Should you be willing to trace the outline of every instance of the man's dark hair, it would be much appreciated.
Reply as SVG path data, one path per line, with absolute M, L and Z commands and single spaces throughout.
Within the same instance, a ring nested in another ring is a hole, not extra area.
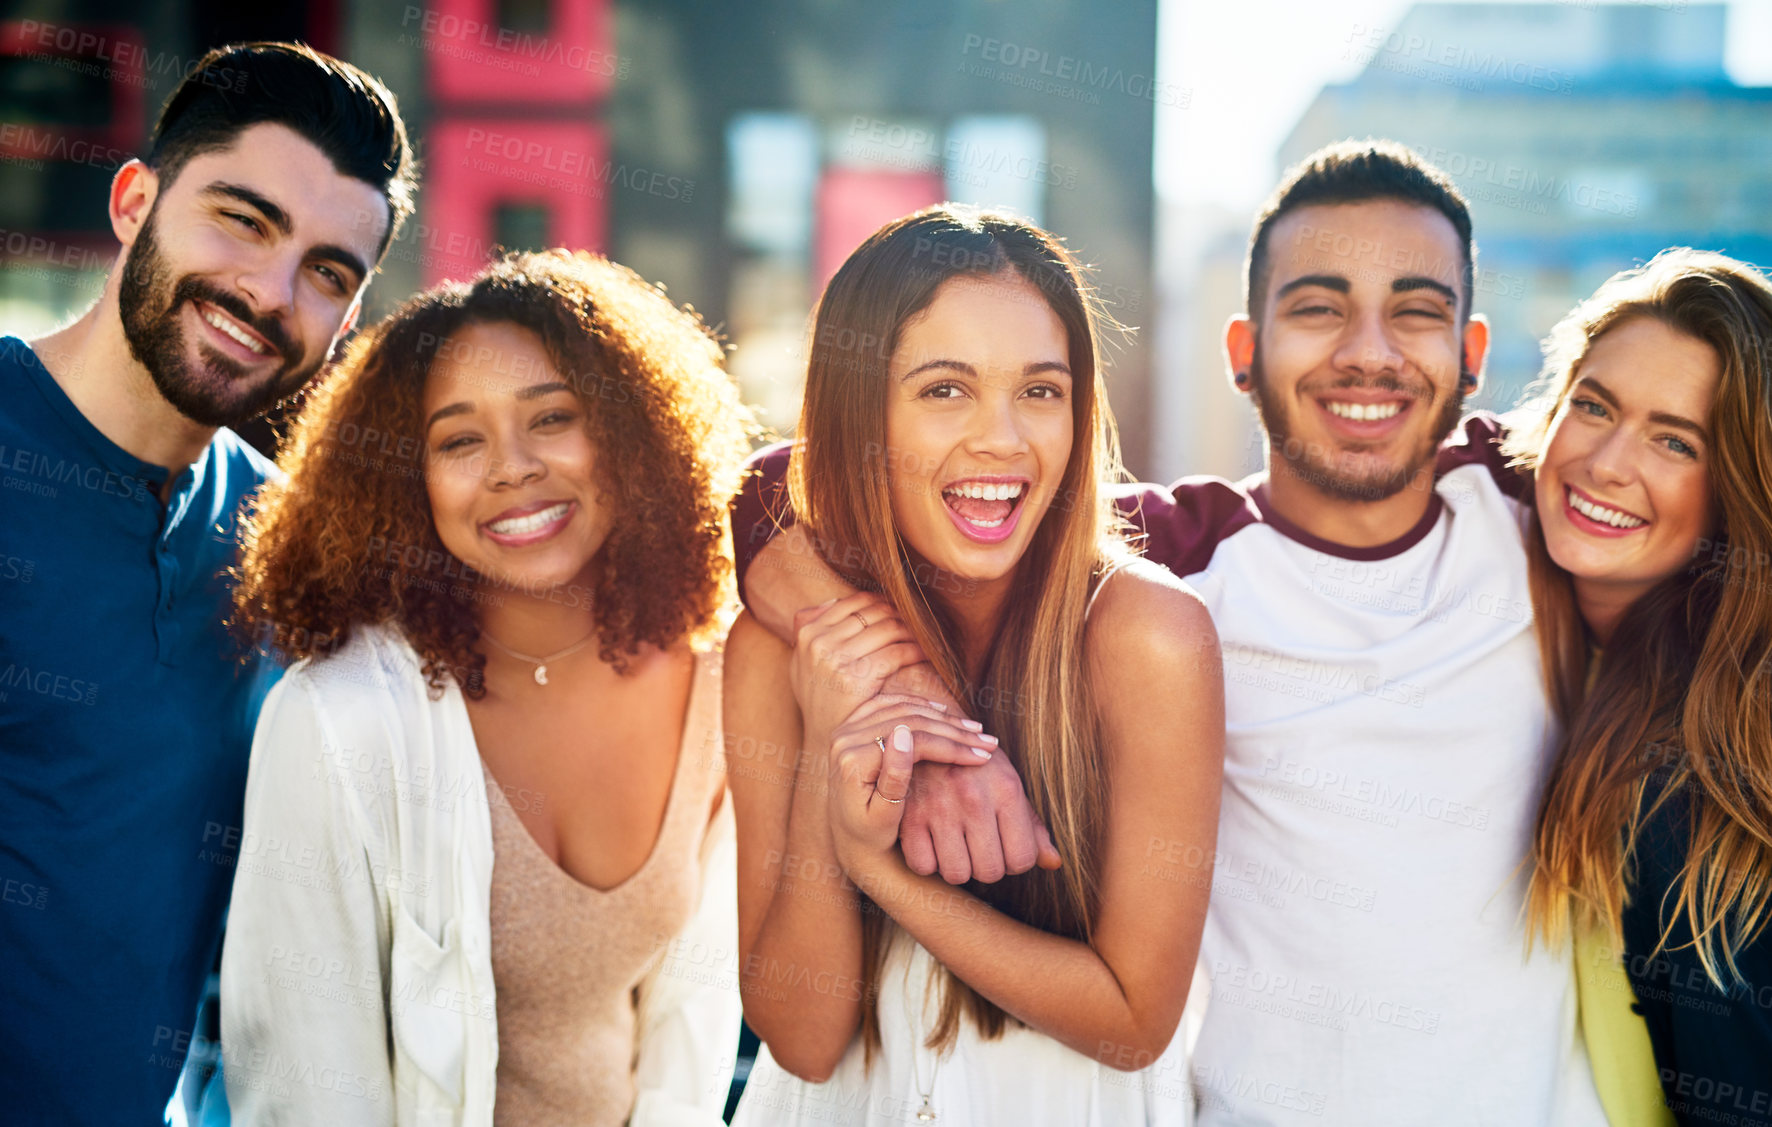
M 379 80 L 352 65 L 298 43 L 258 42 L 219 47 L 204 55 L 163 105 L 145 160 L 167 186 L 194 156 L 229 148 L 244 129 L 266 122 L 287 126 L 320 148 L 339 173 L 367 182 L 383 194 L 389 209 L 389 224 L 379 249 L 384 252 L 413 208 L 418 169 L 394 95 Z
M 1370 139 L 1360 141 L 1349 139 L 1322 147 L 1290 168 L 1257 216 L 1245 265 L 1245 314 L 1259 322 L 1258 312 L 1265 297 L 1269 271 L 1268 239 L 1271 228 L 1288 212 L 1304 206 L 1345 204 L 1380 199 L 1393 199 L 1432 208 L 1449 218 L 1463 246 L 1462 275 L 1465 317 L 1469 317 L 1476 252 L 1467 202 L 1449 176 L 1411 149 L 1395 141 Z

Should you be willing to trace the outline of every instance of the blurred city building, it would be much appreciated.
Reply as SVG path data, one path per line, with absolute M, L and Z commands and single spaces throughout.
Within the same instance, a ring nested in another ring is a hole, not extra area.
M 1120 321 L 1140 326 L 1155 308 L 1151 296 L 1153 114 L 1158 98 L 1180 96 L 1155 82 L 1155 2 L 1089 6 L 1057 0 L 1002 5 L 913 0 L 874 5 L 833 5 L 807 0 L 761 0 L 743 5 L 649 4 L 622 10 L 624 53 L 633 57 L 633 75 L 615 94 L 623 154 L 641 166 L 672 168 L 698 181 L 694 202 L 650 192 L 625 192 L 617 199 L 614 254 L 652 277 L 685 276 L 689 263 L 701 263 L 697 285 L 684 294 L 720 317 L 737 348 L 733 367 L 769 422 L 786 430 L 797 411 L 807 316 L 825 280 L 864 237 L 886 220 L 942 199 L 1009 208 L 1056 230 L 1088 262 L 1098 264 L 1097 286 Z M 1110 386 L 1130 459 L 1141 460 L 1148 443 L 1150 365 L 1142 338 L 1115 353 Z
M 40 332 L 91 303 L 118 248 L 106 221 L 108 187 L 117 167 L 140 152 L 161 102 L 210 46 L 243 38 L 299 38 L 327 51 L 339 48 L 338 4 L 330 2 L 283 7 L 264 5 L 252 13 L 215 0 L 188 0 L 152 6 L 124 0 L 78 0 L 72 3 L 49 3 L 0 20 L 0 327 L 12 332 Z
M 1156 0 L 1093 7 L 1063 0 L 957 5 L 941 0 L 841 6 L 810 0 L 720 4 L 691 0 L 419 0 L 390 4 L 233 7 L 181 0 L 149 5 L 73 0 L 0 25 L 0 330 L 38 333 L 93 301 L 116 248 L 105 221 L 105 191 L 115 166 L 138 152 L 160 102 L 207 47 L 247 38 L 301 38 L 365 67 L 396 91 L 425 165 L 419 209 L 373 283 L 366 313 L 377 317 L 420 286 L 473 271 L 497 247 L 573 246 L 601 250 L 694 305 L 735 347 L 731 365 L 769 424 L 788 431 L 797 415 L 808 314 L 825 279 L 864 236 L 884 221 L 941 199 L 1008 208 L 1048 225 L 1099 270 L 1095 280 L 1112 313 L 1135 327 L 1152 316 L 1152 158 L 1154 106 L 1187 96 L 1155 80 Z M 1143 334 L 1112 352 L 1112 391 L 1130 461 L 1140 466 L 1150 443 L 1151 367 Z
M 1450 174 L 1470 201 L 1479 256 L 1474 308 L 1493 324 L 1493 341 L 1479 406 L 1504 409 L 1514 404 L 1540 369 L 1539 342 L 1559 318 L 1608 276 L 1678 244 L 1713 249 L 1768 267 L 1772 257 L 1772 88 L 1738 86 L 1724 70 L 1725 6 L 1670 2 L 1634 4 L 1416 4 L 1391 27 L 1351 27 L 1343 50 L 1365 66 L 1356 79 L 1322 88 L 1277 152 L 1275 174 L 1325 143 L 1344 138 L 1389 137 L 1410 145 Z M 1165 306 L 1173 312 L 1180 371 L 1166 371 L 1162 393 L 1178 407 L 1165 413 L 1157 461 L 1178 471 L 1238 475 L 1260 467 L 1263 448 L 1248 407 L 1224 392 L 1221 344 L 1223 320 L 1241 308 L 1241 268 L 1251 217 L 1195 213 L 1179 218 L 1192 237 L 1193 266 Z

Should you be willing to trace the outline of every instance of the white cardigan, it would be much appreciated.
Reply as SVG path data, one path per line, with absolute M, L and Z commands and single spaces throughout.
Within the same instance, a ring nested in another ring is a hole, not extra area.
M 428 698 L 419 657 L 396 629 L 361 629 L 338 653 L 294 664 L 264 702 L 253 745 L 221 978 L 224 1071 L 233 1120 L 237 1125 L 298 1124 L 492 1127 L 498 1043 L 488 907 L 494 852 L 484 778 L 464 700 L 452 681 L 439 701 Z M 703 892 L 696 915 L 640 990 L 633 1127 L 719 1125 L 735 1056 L 741 1008 L 737 987 L 735 846 L 729 801 L 709 829 L 703 851 Z

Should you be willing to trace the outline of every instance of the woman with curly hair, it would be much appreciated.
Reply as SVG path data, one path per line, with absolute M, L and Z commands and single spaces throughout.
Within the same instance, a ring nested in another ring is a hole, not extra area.
M 288 479 L 268 487 L 250 522 L 236 601 L 240 628 L 299 659 L 265 703 L 254 743 L 221 983 L 229 1100 L 238 1123 L 718 1123 L 736 1044 L 739 996 L 702 953 L 731 950 L 736 937 L 732 837 L 722 768 L 719 637 L 732 598 L 726 508 L 747 449 L 746 414 L 702 324 L 628 270 L 596 257 L 556 252 L 510 254 L 467 283 L 449 283 L 414 298 L 360 340 L 309 398 L 280 459 Z

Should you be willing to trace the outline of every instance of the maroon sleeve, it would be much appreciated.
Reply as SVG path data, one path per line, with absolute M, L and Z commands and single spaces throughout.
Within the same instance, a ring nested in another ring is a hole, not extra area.
M 1261 521 L 1261 515 L 1252 498 L 1237 485 L 1217 477 L 1197 476 L 1184 478 L 1167 488 L 1144 483 L 1114 488 L 1115 504 L 1138 532 L 1144 533 L 1143 555 L 1183 578 L 1205 570 L 1220 543 L 1239 529 Z
M 735 555 L 736 579 L 741 599 L 744 593 L 744 583 L 750 564 L 772 538 L 794 522 L 786 482 L 792 442 L 782 442 L 764 448 L 753 455 L 746 464 L 742 487 L 731 504 L 731 520 Z
M 1517 501 L 1522 500 L 1528 487 L 1529 478 L 1526 471 L 1509 465 L 1510 460 L 1500 448 L 1507 435 L 1507 429 L 1494 414 L 1479 412 L 1467 417 L 1442 445 L 1436 460 L 1436 476 L 1470 465 L 1480 465 L 1488 470 L 1496 484 L 1505 495 Z

